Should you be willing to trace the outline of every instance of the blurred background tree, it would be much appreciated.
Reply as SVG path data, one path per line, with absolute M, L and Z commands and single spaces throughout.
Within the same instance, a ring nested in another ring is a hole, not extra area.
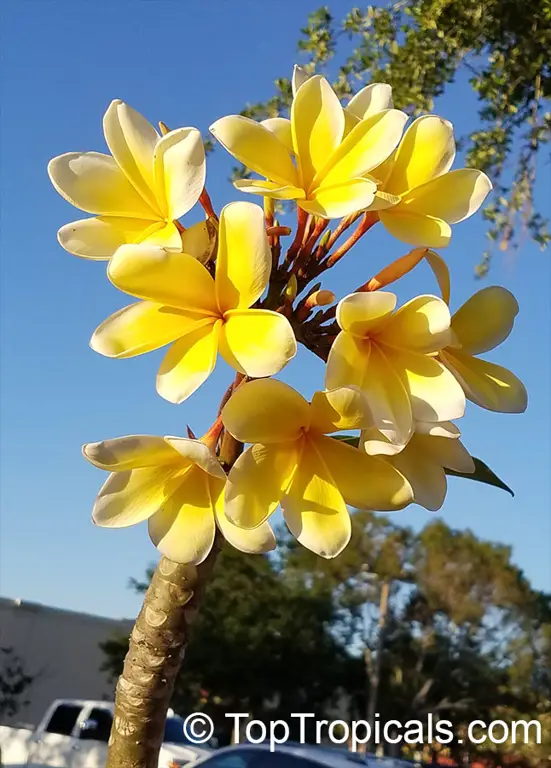
M 495 189 L 484 210 L 489 245 L 476 268 L 477 276 L 486 276 L 494 249 L 517 248 L 524 237 L 530 237 L 544 249 L 550 240 L 545 211 L 539 210 L 534 197 L 537 167 L 549 163 L 549 156 L 542 151 L 550 136 L 551 58 L 551 0 L 399 0 L 387 6 L 352 7 L 343 19 L 336 19 L 326 6 L 310 15 L 298 43 L 301 61 L 309 72 L 327 73 L 340 97 L 347 99 L 369 82 L 386 82 L 392 86 L 395 106 L 412 115 L 433 110 L 434 100 L 453 84 L 460 73 L 465 73 L 479 101 L 478 115 L 473 114 L 472 129 L 459 143 L 465 148 L 467 165 L 484 170 L 492 180 Z M 290 78 L 282 78 L 275 81 L 276 93 L 264 103 L 249 105 L 241 113 L 257 120 L 287 113 L 292 98 Z
M 428 715 L 450 720 L 460 729 L 472 720 L 540 719 L 545 743 L 505 744 L 480 747 L 454 741 L 447 751 L 457 762 L 482 752 L 488 763 L 497 765 L 508 754 L 528 765 L 538 765 L 549 757 L 549 714 L 551 710 L 551 597 L 533 590 L 519 569 L 511 561 L 511 548 L 478 539 L 471 531 L 455 531 L 438 519 L 416 534 L 381 515 L 359 511 L 352 514 L 353 531 L 351 544 L 336 560 L 323 560 L 300 546 L 281 530 L 278 556 L 246 556 L 227 546 L 223 551 L 188 650 L 187 663 L 178 680 L 172 706 L 181 713 L 201 709 L 213 716 L 221 742 L 231 738 L 224 712 L 250 712 L 253 717 L 266 720 L 280 717 L 288 721 L 290 712 L 315 712 L 318 717 L 371 718 L 376 711 L 382 723 L 390 719 L 427 721 Z M 118 675 L 127 647 L 127 638 L 115 638 L 104 645 L 106 668 Z M 424 745 L 388 744 L 386 752 L 410 754 Z M 133 580 L 133 587 L 142 592 L 146 585 Z

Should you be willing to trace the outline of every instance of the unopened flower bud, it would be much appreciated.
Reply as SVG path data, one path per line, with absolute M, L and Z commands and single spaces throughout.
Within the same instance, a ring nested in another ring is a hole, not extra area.
M 428 251 L 428 248 L 415 248 L 407 254 L 399 258 L 386 267 L 364 285 L 360 290 L 368 292 L 378 290 L 394 282 L 409 272 L 424 258 Z
M 159 124 L 159 129 L 162 136 L 163 136 L 170 132 L 170 130 L 166 124 L 162 121 L 159 121 L 158 126 Z
M 304 306 L 309 309 L 316 307 L 326 306 L 332 303 L 336 300 L 336 295 L 332 291 L 324 289 L 313 292 L 307 299 Z
M 295 274 L 293 274 L 290 279 L 285 289 L 284 293 L 285 297 L 288 302 L 293 302 L 296 297 L 298 289 L 298 285 L 297 278 Z

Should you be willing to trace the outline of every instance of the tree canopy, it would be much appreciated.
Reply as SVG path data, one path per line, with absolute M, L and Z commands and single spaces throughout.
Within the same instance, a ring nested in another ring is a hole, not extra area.
M 494 183 L 494 193 L 484 210 L 489 244 L 476 269 L 479 277 L 487 273 L 494 248 L 502 250 L 518 246 L 526 234 L 544 249 L 551 239 L 546 220 L 535 199 L 535 185 L 538 166 L 542 165 L 544 145 L 549 141 L 551 124 L 551 0 L 533 0 L 528 4 L 520 0 L 400 0 L 388 6 L 352 7 L 342 19 L 335 18 L 327 5 L 311 14 L 302 30 L 298 45 L 301 60 L 308 71 L 329 72 L 338 95 L 344 98 L 350 97 L 368 82 L 385 82 L 392 85 L 395 105 L 412 115 L 433 110 L 435 99 L 452 86 L 460 73 L 465 73 L 478 99 L 478 114 L 473 114 L 472 127 L 462 141 L 466 151 L 467 164 L 486 172 Z M 275 81 L 276 93 L 264 102 L 247 106 L 243 114 L 258 119 L 286 113 L 292 98 L 290 77 L 283 77 Z

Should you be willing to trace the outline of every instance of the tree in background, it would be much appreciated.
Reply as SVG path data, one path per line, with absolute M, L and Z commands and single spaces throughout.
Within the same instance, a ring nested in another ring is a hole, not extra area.
M 182 713 L 203 708 L 215 720 L 221 741 L 229 741 L 225 711 L 250 712 L 255 719 L 289 718 L 289 712 L 310 711 L 322 717 L 339 704 L 342 716 L 360 720 L 378 713 L 381 720 L 426 720 L 430 713 L 460 726 L 475 719 L 490 720 L 540 719 L 545 733 L 551 697 L 551 613 L 549 597 L 534 591 L 511 561 L 511 548 L 478 539 L 471 531 L 455 531 L 438 519 L 416 534 L 381 515 L 360 511 L 353 514 L 352 543 L 338 560 L 321 560 L 280 531 L 284 543 L 280 557 L 248 557 L 227 547 L 222 552 L 186 655 L 187 663 L 178 677 L 172 705 Z M 494 763 L 505 754 L 516 754 L 535 766 L 546 754 L 547 744 L 468 745 L 452 742 L 449 753 L 459 761 L 467 750 L 483 754 Z M 107 670 L 118 676 L 127 648 L 127 639 L 115 639 L 104 644 Z M 415 746 L 403 744 L 387 748 L 397 754 L 403 749 L 410 755 Z M 132 582 L 134 589 L 143 593 L 147 583 Z M 380 600 L 388 584 L 388 601 Z
M 272 719 L 294 712 L 319 711 L 337 702 L 340 688 L 357 675 L 350 668 L 356 665 L 330 630 L 336 619 L 331 593 L 320 589 L 313 592 L 298 582 L 292 583 L 281 574 L 275 561 L 264 556 L 251 557 L 227 547 L 221 553 L 186 655 L 186 664 L 178 678 L 172 704 L 181 713 L 203 709 L 214 719 L 220 739 L 228 741 L 231 735 L 223 712 L 249 712 L 256 719 Z M 101 645 L 107 656 L 105 667 L 115 677 L 119 675 L 128 645 L 128 638 L 116 638 Z M 146 592 L 147 584 L 132 580 L 132 587 L 140 593 Z
M 34 678 L 26 672 L 22 661 L 11 647 L 0 647 L 0 722 L 17 714 L 18 711 L 28 703 L 25 697 Z
M 342 20 L 336 19 L 326 5 L 310 15 L 298 44 L 308 71 L 323 72 L 327 67 L 334 76 L 334 88 L 341 97 L 350 97 L 368 82 L 386 82 L 392 86 L 395 105 L 412 115 L 433 111 L 434 100 L 453 84 L 459 73 L 466 73 L 479 101 L 478 122 L 464 139 L 468 165 L 486 171 L 494 185 L 494 194 L 484 210 L 490 244 L 476 269 L 478 277 L 487 274 L 494 246 L 503 251 L 519 244 L 526 233 L 544 249 L 551 239 L 546 219 L 538 209 L 534 196 L 537 165 L 547 160 L 542 151 L 550 136 L 551 58 L 551 3 L 547 0 L 532 0 L 528 5 L 522 0 L 401 0 L 386 7 L 352 8 Z M 258 119 L 282 114 L 289 108 L 292 98 L 290 78 L 276 79 L 276 94 L 264 103 L 248 105 L 243 114 Z

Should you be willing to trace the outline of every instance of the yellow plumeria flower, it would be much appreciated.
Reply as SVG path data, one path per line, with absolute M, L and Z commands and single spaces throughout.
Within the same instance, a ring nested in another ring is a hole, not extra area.
M 338 324 L 342 330 L 334 341 L 328 358 L 325 383 L 328 389 L 345 386 L 357 386 L 364 395 L 371 419 L 371 427 L 365 434 L 365 450 L 371 454 L 397 452 L 403 448 L 413 434 L 415 420 L 433 423 L 462 417 L 465 407 L 465 395 L 455 378 L 434 355 L 450 342 L 450 314 L 447 304 L 439 298 L 429 295 L 416 297 L 395 312 L 396 296 L 390 292 L 377 291 L 370 293 L 357 293 L 349 295 L 339 302 L 336 315 Z
M 269 524 L 265 523 L 253 531 L 242 530 L 230 522 L 223 513 L 223 499 L 226 476 L 217 458 L 204 442 L 178 437 L 161 437 L 145 435 L 134 435 L 83 445 L 83 455 L 94 465 L 111 473 L 97 496 L 93 512 L 93 520 L 98 526 L 117 528 L 125 527 L 148 520 L 150 537 L 159 551 L 175 562 L 198 564 L 206 558 L 212 547 L 217 527 L 231 544 L 239 550 L 250 553 L 267 552 L 275 547 L 275 539 Z
M 145 118 L 120 100 L 114 100 L 106 111 L 103 122 L 105 138 L 111 155 L 94 152 L 71 152 L 54 158 L 48 165 L 49 176 L 56 190 L 72 205 L 96 216 L 65 225 L 58 232 L 59 243 L 69 252 L 89 259 L 109 259 L 122 244 L 147 242 L 178 250 L 182 249 L 180 232 L 174 223 L 195 205 L 204 187 L 206 170 L 204 147 L 200 132 L 194 128 L 183 128 L 172 131 L 161 137 Z
M 284 137 L 285 121 L 281 118 L 273 118 L 280 123 L 262 124 L 242 116 L 234 115 L 222 118 L 214 123 L 210 129 L 215 137 L 232 155 L 249 168 L 265 178 L 261 180 L 241 180 L 234 183 L 242 191 L 279 199 L 296 200 L 298 205 L 307 212 L 328 218 L 338 218 L 369 207 L 375 202 L 376 182 L 364 176 L 385 160 L 398 144 L 407 118 L 404 113 L 393 109 L 384 110 L 359 121 L 345 137 L 345 114 L 337 96 L 325 78 L 314 75 L 299 87 L 291 107 L 290 136 Z M 396 199 L 386 200 L 381 198 L 376 202 L 377 208 L 392 204 Z
M 203 383 L 213 370 L 219 352 L 234 369 L 252 377 L 269 376 L 279 371 L 296 353 L 296 339 L 287 318 L 273 311 L 251 308 L 264 292 L 271 272 L 271 254 L 265 230 L 263 211 L 258 205 L 237 201 L 225 207 L 221 212 L 215 280 L 202 264 L 188 254 L 171 252 L 155 246 L 137 245 L 121 246 L 108 265 L 108 276 L 114 285 L 124 292 L 143 300 L 119 310 L 97 328 L 91 340 L 92 349 L 108 357 L 119 358 L 133 357 L 162 347 L 173 342 L 161 364 L 157 379 L 157 391 L 164 398 L 175 403 L 183 402 Z
M 415 246 L 443 247 L 449 244 L 452 231 L 450 225 L 463 221 L 477 211 L 492 188 L 490 180 L 483 172 L 473 169 L 450 170 L 455 157 L 455 145 L 452 123 L 434 115 L 425 115 L 417 119 L 409 126 L 396 150 L 380 167 L 372 170 L 371 176 L 377 179 L 379 193 L 386 193 L 384 200 L 391 194 L 399 198 L 399 204 L 381 210 L 379 215 L 381 221 L 390 234 L 402 241 Z
M 408 480 L 413 488 L 414 502 L 431 511 L 437 511 L 442 507 L 447 491 L 446 469 L 464 473 L 474 473 L 475 466 L 472 458 L 459 439 L 460 433 L 458 429 L 452 422 L 434 423 L 416 422 L 414 433 L 404 449 L 395 455 L 386 457 L 388 461 L 400 471 Z
M 280 504 L 288 527 L 301 544 L 324 557 L 333 558 L 342 551 L 350 539 L 351 525 L 347 504 L 359 508 L 390 510 L 402 508 L 412 500 L 412 488 L 402 475 L 390 465 L 327 435 L 338 430 L 359 428 L 364 422 L 363 400 L 354 389 L 315 393 L 311 405 L 293 388 L 277 380 L 265 379 L 244 384 L 236 390 L 222 411 L 222 419 L 227 430 L 238 440 L 254 444 L 238 458 L 229 475 L 225 499 L 226 516 L 237 525 L 249 529 L 262 525 Z
M 344 108 L 345 118 L 345 136 L 360 121 L 381 111 L 393 108 L 392 89 L 390 85 L 382 83 L 372 83 L 359 90 L 350 100 Z M 261 123 L 273 129 L 283 139 L 292 135 L 290 121 L 284 118 L 269 118 Z M 303 67 L 295 65 L 291 82 L 293 98 L 301 85 L 312 77 Z M 290 147 L 292 150 L 292 141 Z
M 458 380 L 471 401 L 488 410 L 509 413 L 521 413 L 527 408 L 527 392 L 521 381 L 507 369 L 479 358 L 478 355 L 493 349 L 508 337 L 513 327 L 515 318 L 519 310 L 518 304 L 514 296 L 504 288 L 496 286 L 490 286 L 474 294 L 452 317 L 451 324 L 454 339 L 452 344 L 440 351 L 439 358 Z

